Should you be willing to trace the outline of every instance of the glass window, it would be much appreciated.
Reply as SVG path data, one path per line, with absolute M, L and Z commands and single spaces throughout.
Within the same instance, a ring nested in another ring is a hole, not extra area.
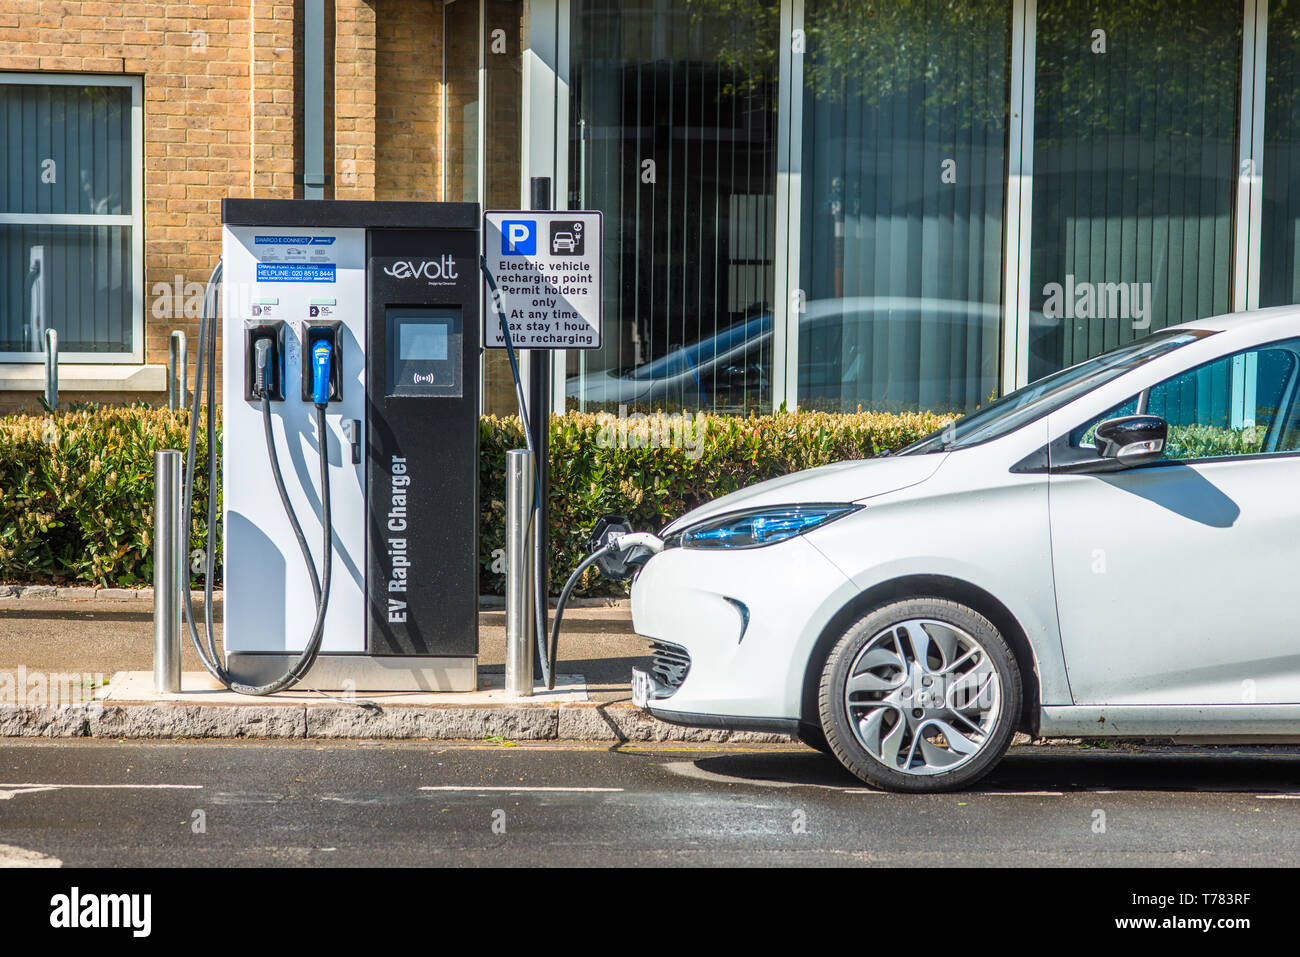
M 1300 340 L 1288 340 L 1215 360 L 1164 381 L 1071 432 L 1071 446 L 1093 447 L 1096 424 L 1109 418 L 1142 413 L 1162 416 L 1169 425 L 1164 459 L 1175 461 L 1230 456 L 1286 453 L 1300 450 L 1300 424 L 1297 420 L 1297 372 L 1300 368 Z
M 964 0 L 960 3 L 883 2 L 864 5 L 828 0 L 807 0 L 804 11 L 807 46 L 803 76 L 801 241 L 799 279 L 807 303 L 799 318 L 799 405 L 843 412 L 857 409 L 969 411 L 1000 391 L 1003 219 L 1005 194 L 1011 4 L 1005 0 Z
M 1266 90 L 1265 97 L 1262 227 L 1261 232 L 1259 305 L 1266 306 L 1300 303 L 1300 0 L 1272 0 L 1268 9 Z
M 780 43 L 778 3 L 735 4 L 721 0 L 571 0 L 569 207 L 603 210 L 605 237 L 605 327 L 600 351 L 569 351 L 568 406 L 584 410 L 681 407 L 738 412 L 771 410 L 772 298 L 774 294 L 777 54 Z
M 1230 311 L 1234 187 L 1238 174 L 1237 149 L 1242 32 L 1241 0 L 1119 0 L 1101 5 L 1092 0 L 1038 0 L 1037 13 L 1028 379 L 1032 380 L 1169 325 Z
M 139 348 L 135 334 L 140 305 L 135 302 L 133 278 L 139 249 L 139 225 L 133 197 L 138 174 L 133 161 L 133 98 L 139 93 L 127 84 L 95 85 L 93 80 L 59 85 L 35 78 L 0 75 L 0 245 L 0 352 L 10 359 L 31 357 L 45 350 L 45 330 L 58 331 L 60 353 L 130 356 Z

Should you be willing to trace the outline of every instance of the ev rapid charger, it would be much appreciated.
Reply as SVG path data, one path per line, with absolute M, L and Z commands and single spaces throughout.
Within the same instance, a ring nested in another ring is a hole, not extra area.
M 262 391 L 269 397 L 273 441 L 288 498 L 319 569 L 323 556 L 322 501 L 316 403 L 324 403 L 332 535 L 332 574 L 319 656 L 302 683 L 319 690 L 475 690 L 477 679 L 477 528 L 479 316 L 479 212 L 477 204 L 459 204 L 227 199 L 223 201 L 223 500 L 226 670 L 245 685 L 266 685 L 292 668 L 311 634 L 317 605 L 310 572 L 279 496 L 264 436 Z

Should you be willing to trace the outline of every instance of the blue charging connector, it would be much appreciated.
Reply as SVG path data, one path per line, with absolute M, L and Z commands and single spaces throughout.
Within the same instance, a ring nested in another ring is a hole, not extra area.
M 326 339 L 317 339 L 312 347 L 313 393 L 313 401 L 317 406 L 326 406 L 330 397 L 330 387 L 332 346 Z

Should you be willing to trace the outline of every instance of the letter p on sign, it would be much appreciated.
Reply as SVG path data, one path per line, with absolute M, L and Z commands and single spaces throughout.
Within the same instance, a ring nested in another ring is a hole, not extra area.
M 502 222 L 502 255 L 533 256 L 537 255 L 537 227 L 535 221 L 507 221 Z

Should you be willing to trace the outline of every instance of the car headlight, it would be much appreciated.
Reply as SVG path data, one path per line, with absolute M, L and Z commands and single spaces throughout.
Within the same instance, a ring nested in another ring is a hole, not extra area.
M 764 508 L 732 513 L 690 526 L 671 536 L 666 545 L 693 548 L 751 548 L 769 545 L 786 540 L 858 510 L 862 506 L 846 504 L 807 504 Z

